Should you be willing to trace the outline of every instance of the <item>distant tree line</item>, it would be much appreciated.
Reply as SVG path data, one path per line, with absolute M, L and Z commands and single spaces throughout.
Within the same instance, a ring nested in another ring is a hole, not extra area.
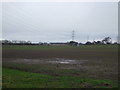
M 112 43 L 112 39 L 110 37 L 106 37 L 101 41 L 92 41 L 94 42 L 87 41 L 86 44 L 88 45 L 92 44 L 93 45 L 98 44 L 99 45 L 112 44 L 117 44 L 117 42 Z
M 44 42 L 33 43 L 30 41 L 14 40 L 1 40 L 0 43 L 3 45 L 70 45 L 74 46 L 85 45 L 102 45 L 115 44 L 120 44 L 117 42 L 112 43 L 112 39 L 109 37 L 105 37 L 103 40 L 99 41 L 92 41 L 94 42 L 87 41 L 87 42 L 83 44 L 84 43 L 79 43 L 75 41 L 71 41 L 63 43 L 64 42 L 59 43 L 61 42 L 52 43 L 54 42 L 50 43 Z
M 31 41 L 25 41 L 19 40 L 21 41 L 17 40 L 11 40 L 13 41 L 9 40 L 2 40 L 1 43 L 2 41 L 2 45 L 31 45 L 32 44 Z

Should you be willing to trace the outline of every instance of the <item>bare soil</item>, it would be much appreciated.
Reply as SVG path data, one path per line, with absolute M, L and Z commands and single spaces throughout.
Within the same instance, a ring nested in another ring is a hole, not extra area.
M 71 48 L 67 49 L 61 49 L 39 50 L 28 50 L 8 49 L 3 49 L 2 54 L 3 67 L 5 67 L 17 69 L 25 71 L 29 71 L 31 72 L 47 74 L 52 75 L 61 75 L 76 76 L 86 78 L 95 78 L 108 79 L 116 81 L 118 80 L 118 54 L 117 50 L 111 50 L 102 48 L 100 49 L 86 49 L 82 50 L 77 48 Z

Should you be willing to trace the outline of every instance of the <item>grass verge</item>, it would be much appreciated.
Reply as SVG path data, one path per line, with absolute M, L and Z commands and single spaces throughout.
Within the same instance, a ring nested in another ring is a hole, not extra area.
M 117 85 L 110 80 L 106 80 L 94 79 L 86 79 L 77 77 L 67 76 L 53 76 L 41 74 L 28 72 L 25 72 L 17 70 L 5 68 L 3 68 L 3 73 L 2 78 L 3 76 L 3 83 L 2 81 L 3 88 L 117 88 Z

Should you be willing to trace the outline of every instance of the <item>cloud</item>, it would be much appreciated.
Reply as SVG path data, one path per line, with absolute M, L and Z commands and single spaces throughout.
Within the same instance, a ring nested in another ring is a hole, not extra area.
M 97 38 L 104 38 L 104 36 L 107 36 L 116 37 L 118 29 L 117 30 L 118 24 L 118 16 L 117 18 L 118 13 L 117 11 L 118 9 L 117 4 L 118 6 L 117 2 L 108 3 L 102 2 L 104 3 L 95 3 L 97 2 L 85 3 L 80 2 L 78 3 L 35 3 L 31 2 L 25 3 L 26 2 L 20 3 L 12 3 L 6 2 L 8 3 L 3 3 L 3 9 L 2 7 L 3 12 L 2 16 L 3 32 L 3 38 L 10 39 L 26 40 L 27 39 L 33 41 L 64 41 L 71 40 L 72 29 L 73 30 L 75 30 L 76 35 L 75 39 L 79 41 L 84 41 L 88 35 L 92 38 L 90 39 Z

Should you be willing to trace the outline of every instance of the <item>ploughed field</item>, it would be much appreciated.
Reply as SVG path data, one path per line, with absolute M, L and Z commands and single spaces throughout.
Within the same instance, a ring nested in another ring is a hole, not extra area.
M 71 87 L 71 83 L 70 81 L 73 80 L 72 85 L 74 87 L 117 87 L 118 77 L 118 46 L 116 45 L 91 45 L 71 46 L 52 46 L 26 45 L 4 45 L 2 48 L 2 64 L 4 69 L 3 70 L 3 87 L 29 87 L 33 84 L 27 86 L 27 82 L 26 81 L 26 86 L 22 85 L 12 85 L 17 82 L 19 81 L 16 81 L 12 82 L 13 79 L 8 79 L 10 78 L 14 78 L 13 74 L 9 73 L 12 69 L 18 70 L 22 73 L 21 71 L 28 73 L 31 72 L 35 75 L 37 72 L 37 78 L 38 78 L 42 77 L 38 75 L 47 75 L 51 78 L 48 78 L 53 80 L 51 82 L 51 83 L 56 82 L 56 83 L 57 85 L 52 86 L 48 80 L 49 84 L 44 84 L 45 82 L 42 84 L 34 87 L 61 87 Z M 55 81 L 57 80 L 52 79 L 53 77 L 58 77 L 61 79 L 61 77 L 67 77 L 66 81 L 69 80 L 65 84 L 65 80 Z M 17 78 L 21 77 L 22 79 L 22 76 L 17 75 L 19 76 L 15 78 Z M 99 84 L 95 81 L 93 80 L 98 80 Z M 74 80 L 71 78 L 75 76 Z M 13 72 L 17 72 L 17 71 L 12 70 Z M 39 82 L 35 82 L 38 83 L 35 85 L 39 84 Z M 111 84 L 110 82 L 106 80 L 110 80 Z M 27 78 L 27 74 L 25 74 L 26 76 Z M 79 80 L 83 80 L 82 82 Z M 34 81 L 34 80 L 35 79 L 31 80 Z M 63 84 L 60 83 L 63 82 Z M 92 79 L 93 81 L 90 80 Z M 78 80 L 80 81 L 75 81 Z M 8 83 L 11 82 L 13 83 Z

